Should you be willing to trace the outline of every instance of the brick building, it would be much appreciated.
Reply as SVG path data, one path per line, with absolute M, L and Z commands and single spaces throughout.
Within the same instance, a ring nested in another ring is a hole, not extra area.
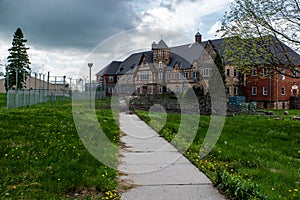
M 199 87 L 204 93 L 208 91 L 208 81 L 212 72 L 212 66 L 217 53 L 223 58 L 224 52 L 225 39 L 219 39 L 202 41 L 202 35 L 198 32 L 195 36 L 195 40 L 193 43 L 172 47 L 170 47 L 162 40 L 157 43 L 153 42 L 150 51 L 136 53 L 131 55 L 123 61 L 113 61 L 99 72 L 96 74 L 98 82 L 102 76 L 105 79 L 107 96 L 111 96 L 113 92 L 120 94 L 124 93 L 129 94 L 158 94 L 174 92 L 179 93 L 187 90 L 188 86 Z M 296 88 L 300 85 L 300 80 L 296 79 L 296 74 L 291 72 L 288 76 L 284 76 L 274 70 L 272 71 L 267 68 L 254 68 L 248 73 L 244 74 L 240 74 L 236 68 L 223 60 L 225 72 L 227 96 L 245 96 L 248 102 L 257 102 L 258 108 L 269 108 L 288 109 L 290 106 L 290 98 L 292 95 L 298 95 L 297 90 L 292 91 L 292 87 Z M 300 56 L 294 51 L 282 43 L 279 43 L 287 49 L 288 56 L 293 57 L 295 61 L 300 67 Z M 281 71 L 286 70 L 282 65 L 277 67 Z

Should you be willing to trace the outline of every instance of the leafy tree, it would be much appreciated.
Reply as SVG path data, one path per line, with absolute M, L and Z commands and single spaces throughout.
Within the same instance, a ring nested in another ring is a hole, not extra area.
M 17 29 L 13 36 L 12 47 L 8 50 L 10 54 L 7 59 L 8 59 L 8 80 L 8 85 L 6 82 L 6 88 L 7 90 L 13 87 L 14 86 L 19 89 L 21 88 L 25 88 L 26 86 L 26 80 L 28 75 L 30 75 L 30 69 L 31 71 L 29 58 L 27 52 L 28 48 L 24 45 L 27 41 L 24 37 L 23 33 L 21 29 L 22 28 L 17 28 Z
M 231 6 L 231 10 L 225 14 L 222 20 L 222 25 L 219 31 L 225 40 L 225 44 L 224 47 L 225 53 L 224 57 L 226 62 L 237 67 L 242 72 L 246 72 L 250 69 L 244 66 L 267 67 L 280 73 L 290 76 L 300 69 L 296 67 L 300 65 L 300 56 L 295 51 L 300 51 L 300 36 L 299 32 L 300 28 L 300 4 L 299 0 L 236 0 Z M 290 70 L 282 70 L 282 67 Z

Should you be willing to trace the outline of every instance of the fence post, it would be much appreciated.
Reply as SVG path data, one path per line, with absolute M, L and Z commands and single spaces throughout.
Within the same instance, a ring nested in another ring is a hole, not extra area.
M 51 101 L 52 107 L 54 110 L 54 95 L 52 91 L 51 96 Z

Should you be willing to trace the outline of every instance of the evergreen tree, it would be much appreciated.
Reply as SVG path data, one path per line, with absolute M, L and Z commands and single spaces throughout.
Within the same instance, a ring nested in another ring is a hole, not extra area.
M 14 34 L 12 43 L 12 47 L 8 50 L 10 54 L 7 59 L 8 59 L 8 83 L 5 84 L 7 90 L 12 88 L 14 86 L 18 89 L 25 88 L 26 86 L 26 80 L 28 75 L 30 75 L 30 69 L 31 71 L 29 58 L 27 52 L 28 48 L 24 45 L 27 41 L 24 37 L 23 33 L 21 29 L 22 28 L 18 28 Z

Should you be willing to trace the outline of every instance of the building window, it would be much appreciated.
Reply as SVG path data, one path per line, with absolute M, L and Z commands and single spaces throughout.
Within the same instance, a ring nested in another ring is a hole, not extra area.
M 293 71 L 293 77 L 297 77 L 297 68 L 294 68 Z
M 230 77 L 230 69 L 227 69 L 226 72 L 226 76 L 229 77 Z
M 159 64 L 159 68 L 162 68 L 162 62 L 160 60 Z
M 161 87 L 159 87 L 159 94 L 162 94 L 163 92 L 163 88 Z
M 161 80 L 163 75 L 162 76 L 162 72 L 158 72 L 160 73 L 158 74 L 158 76 L 159 74 L 158 79 Z
M 238 95 L 238 87 L 236 85 L 234 88 L 234 95 Z
M 263 86 L 263 94 L 264 96 L 268 95 L 268 88 L 265 86 Z
M 252 87 L 252 95 L 257 95 L 257 87 Z
M 198 73 L 199 72 L 195 71 L 193 73 L 193 78 L 197 78 L 198 77 Z
M 234 69 L 234 77 L 238 77 L 238 73 L 236 69 Z
M 227 90 L 228 95 L 231 95 L 231 87 L 229 86 L 228 85 Z
M 187 79 L 188 79 L 188 72 L 184 72 L 184 78 Z
M 281 80 L 285 80 L 285 67 L 283 67 L 281 71 L 281 75 L 282 74 Z
M 170 78 L 170 72 L 169 71 L 165 73 L 167 74 L 164 76 L 166 76 L 166 80 L 169 80 Z
M 175 74 L 175 79 L 179 79 L 179 73 L 177 71 Z
M 210 77 L 211 69 L 212 68 L 204 68 L 203 71 L 203 77 Z
M 179 93 L 180 91 L 178 86 L 176 86 L 175 89 L 175 93 Z
M 109 76 L 109 82 L 114 82 L 114 77 L 113 76 Z
M 245 88 L 247 84 L 247 76 L 248 75 L 244 74 L 244 84 Z
M 159 50 L 159 53 L 158 53 L 161 58 L 162 55 L 162 50 Z
M 257 74 L 257 69 L 256 68 L 252 68 L 252 76 L 256 76 Z
M 108 90 L 109 93 L 113 93 L 114 92 L 114 88 L 113 87 L 109 87 Z
M 141 75 L 140 79 L 143 80 L 148 80 L 149 78 L 149 72 L 147 71 L 141 71 Z
M 285 87 L 283 85 L 281 88 L 281 95 L 284 96 L 285 94 Z
M 267 76 L 267 69 L 265 68 L 263 68 L 262 71 L 263 76 Z

